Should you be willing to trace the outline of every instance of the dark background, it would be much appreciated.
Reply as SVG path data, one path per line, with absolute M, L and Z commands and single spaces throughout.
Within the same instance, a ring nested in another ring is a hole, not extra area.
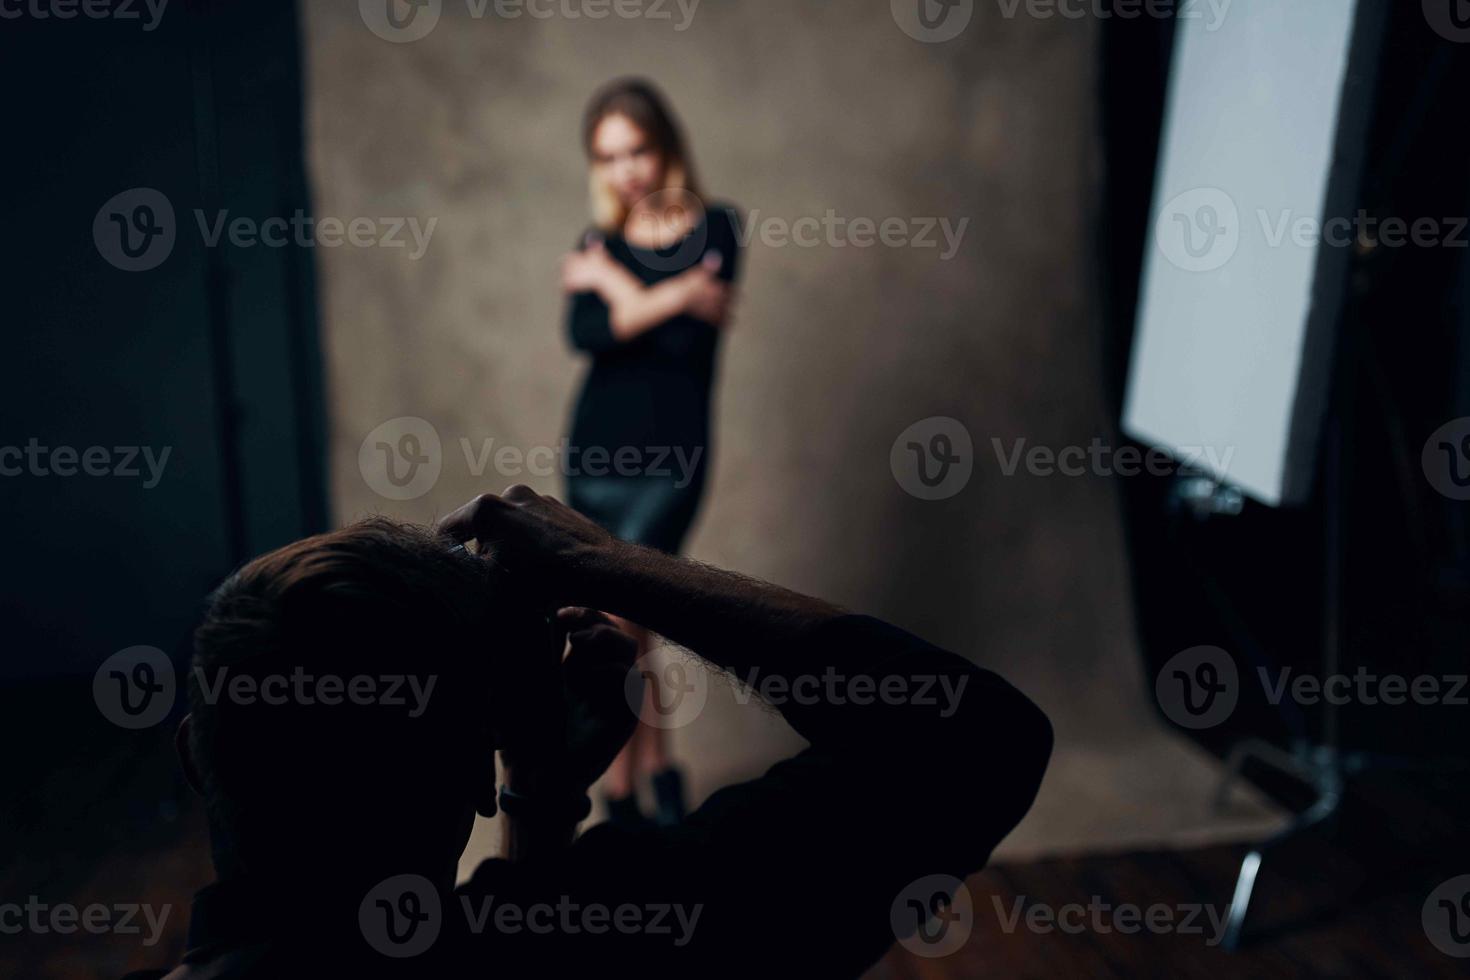
M 193 213 L 257 216 L 310 211 L 304 170 L 300 62 L 295 9 L 290 3 L 185 3 L 173 0 L 153 29 L 116 19 L 5 20 L 1 34 L 0 79 L 8 98 L 6 152 L 0 159 L 10 233 L 0 246 L 8 286 L 0 316 L 17 357 L 0 392 L 5 445 L 150 447 L 156 456 L 170 449 L 163 480 L 146 490 L 142 478 L 5 478 L 3 532 L 7 555 L 3 608 L 8 654 L 0 658 L 0 679 L 92 673 L 100 650 L 171 643 L 170 654 L 182 654 L 204 593 L 241 560 L 326 526 L 322 384 L 312 257 L 306 250 L 205 248 Z M 155 187 L 172 201 L 179 233 L 172 252 L 160 266 L 145 273 L 122 271 L 105 260 L 92 238 L 93 217 L 112 196 L 135 187 Z

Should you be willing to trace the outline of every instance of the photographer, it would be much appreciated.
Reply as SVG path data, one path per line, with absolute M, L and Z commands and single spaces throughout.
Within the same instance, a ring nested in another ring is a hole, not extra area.
M 197 635 L 196 676 L 283 669 L 302 662 L 315 671 L 411 670 L 440 677 L 435 696 L 416 719 L 371 705 L 269 707 L 195 700 L 179 740 L 187 772 L 206 798 L 219 881 L 196 897 L 184 965 L 170 977 L 301 975 L 325 970 L 431 976 L 635 969 L 650 976 L 750 973 L 778 962 L 783 973 L 851 976 L 863 971 L 894 942 L 889 908 L 907 884 L 929 874 L 972 874 L 1031 805 L 1051 750 L 1051 727 L 1036 706 L 999 677 L 892 626 L 780 588 L 618 540 L 556 500 L 514 486 L 502 496 L 483 495 L 442 520 L 437 535 L 378 519 L 298 543 L 249 563 L 221 586 Z M 674 829 L 595 826 L 574 841 L 589 787 L 620 747 L 634 721 L 622 695 L 633 647 L 596 609 L 636 622 L 688 649 L 714 669 L 797 679 L 831 673 L 911 680 L 936 677 L 964 695 L 954 704 L 803 700 L 779 708 L 811 746 L 750 782 L 721 789 Z M 499 801 L 509 820 L 506 857 L 487 861 L 457 890 L 453 875 L 476 813 L 496 812 L 496 749 L 503 765 Z M 387 894 L 384 885 L 423 881 L 422 892 Z M 451 546 L 474 541 L 478 557 Z

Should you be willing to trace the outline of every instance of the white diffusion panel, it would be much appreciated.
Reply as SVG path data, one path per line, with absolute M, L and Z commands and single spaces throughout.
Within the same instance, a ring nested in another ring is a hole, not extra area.
M 1355 231 L 1345 226 L 1326 226 L 1336 244 L 1323 245 L 1323 220 L 1357 3 L 1345 0 L 1235 0 L 1221 17 L 1179 20 L 1123 422 L 1124 431 L 1140 441 L 1161 447 L 1269 504 L 1280 504 L 1288 473 L 1294 411 L 1302 385 L 1324 383 L 1328 365 L 1304 363 L 1303 352 L 1320 248 L 1346 247 Z

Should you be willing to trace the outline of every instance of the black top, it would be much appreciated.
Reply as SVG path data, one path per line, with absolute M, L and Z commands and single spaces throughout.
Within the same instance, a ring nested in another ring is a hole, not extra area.
M 709 453 L 710 403 L 720 332 L 719 328 L 686 315 L 678 315 L 624 343 L 612 335 L 607 304 L 594 292 L 574 294 L 569 303 L 568 326 L 572 346 L 592 354 L 592 362 L 575 408 L 569 441 L 577 453 L 570 462 L 580 471 L 584 452 L 598 446 L 611 457 L 625 446 L 640 452 L 681 450 L 702 474 Z M 712 250 L 722 254 L 719 278 L 734 283 L 739 269 L 739 240 L 734 210 L 727 205 L 711 205 L 695 228 L 679 244 L 658 251 L 632 246 L 620 235 L 606 237 L 605 246 L 609 256 L 633 273 L 649 287 L 688 270 Z M 613 467 L 590 460 L 587 469 L 598 466 L 614 474 Z
M 638 831 L 604 824 L 591 828 L 557 858 L 539 864 L 486 860 L 456 892 L 416 904 L 430 932 L 421 938 L 405 926 L 395 941 L 433 943 L 400 960 L 368 948 L 363 929 L 377 926 L 362 891 L 337 894 L 216 884 L 198 894 L 191 917 L 184 978 L 399 975 L 418 977 L 640 976 L 645 977 L 856 976 L 883 954 L 899 930 L 912 934 L 914 886 L 933 874 L 963 878 L 983 867 L 995 845 L 1020 821 L 1036 795 L 1053 740 L 1043 712 L 1003 679 L 889 624 L 851 614 L 825 623 L 779 649 L 761 651 L 760 685 L 779 679 L 789 693 L 777 709 L 810 746 L 756 779 L 719 790 L 676 828 Z M 879 696 L 884 688 L 843 687 L 852 697 L 802 696 L 801 680 L 831 675 L 843 680 L 900 678 L 908 697 Z M 976 918 L 989 909 L 973 895 Z

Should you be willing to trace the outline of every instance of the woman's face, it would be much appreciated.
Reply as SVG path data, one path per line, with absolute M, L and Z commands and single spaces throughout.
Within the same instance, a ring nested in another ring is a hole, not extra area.
M 663 187 L 665 166 L 662 157 L 641 129 L 624 115 L 608 115 L 595 127 L 592 139 L 592 166 L 603 181 L 611 188 L 625 208 L 630 208 Z

